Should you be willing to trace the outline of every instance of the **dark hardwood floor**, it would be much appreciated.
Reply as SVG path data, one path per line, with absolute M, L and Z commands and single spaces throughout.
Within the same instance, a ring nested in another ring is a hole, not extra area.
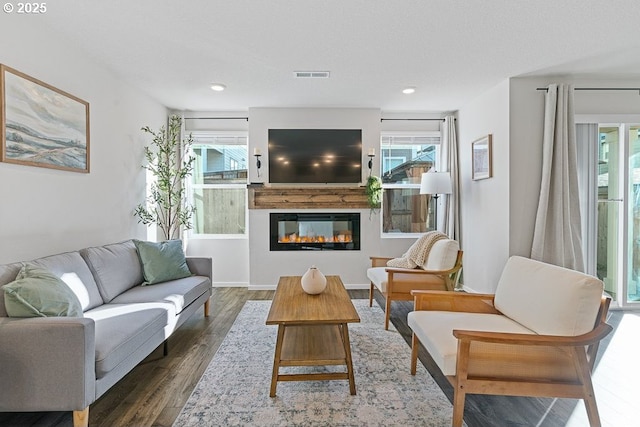
M 164 357 L 160 347 L 90 407 L 90 427 L 116 427 L 123 426 L 141 427 L 150 426 L 158 427 L 171 426 L 207 366 L 220 345 L 246 300 L 272 299 L 273 291 L 249 291 L 244 288 L 214 288 L 211 306 L 211 317 L 205 318 L 200 310 L 173 334 L 169 341 L 169 355 Z M 544 399 L 513 397 L 472 395 L 467 397 L 465 412 L 465 421 L 469 427 L 506 426 L 544 426 L 549 427 L 566 426 L 578 401 L 571 399 Z M 30 427 L 43 426 L 67 427 L 72 426 L 71 412 L 44 412 L 40 413 L 0 413 L 0 426 Z M 412 308 L 412 302 L 393 302 L 391 320 L 410 346 L 411 333 L 406 323 L 406 315 Z M 451 401 L 454 390 L 426 352 L 422 348 L 418 356 Z M 603 418 L 603 425 L 625 426 L 627 420 L 623 418 L 614 420 Z M 625 399 L 624 392 L 628 389 L 633 394 L 637 389 L 634 384 L 629 385 L 625 383 L 616 399 Z M 623 312 L 612 312 L 610 323 L 616 328 L 623 317 Z M 350 291 L 352 298 L 368 298 L 368 291 Z M 596 389 L 599 407 L 607 405 L 608 395 L 599 396 Z M 613 333 L 601 347 L 599 357 L 606 351 Z M 375 299 L 384 308 L 382 297 L 378 294 Z M 571 425 L 579 426 L 581 419 L 586 419 L 586 415 Z M 640 320 L 640 315 L 631 313 L 635 320 Z

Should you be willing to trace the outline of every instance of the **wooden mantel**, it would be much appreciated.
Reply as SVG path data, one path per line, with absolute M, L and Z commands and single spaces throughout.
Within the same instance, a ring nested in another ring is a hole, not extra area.
M 361 209 L 369 208 L 364 186 L 360 187 L 279 187 L 249 186 L 248 191 L 249 205 L 249 209 L 301 209 L 328 208 Z

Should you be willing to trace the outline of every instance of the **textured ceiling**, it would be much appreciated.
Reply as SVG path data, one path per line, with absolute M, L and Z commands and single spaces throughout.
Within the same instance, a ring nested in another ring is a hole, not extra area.
M 296 0 L 155 1 L 149 0 L 61 0 L 49 3 L 47 13 L 38 17 L 43 24 L 127 81 L 170 108 L 185 110 L 244 110 L 250 107 L 370 107 L 390 111 L 452 111 L 507 78 L 524 75 L 562 74 L 640 79 L 640 0 L 597 1 L 593 0 Z M 294 80 L 293 71 L 331 71 L 330 79 Z M 227 84 L 227 91 L 217 93 L 208 88 L 213 81 Z M 400 93 L 404 86 L 416 86 L 413 96 Z

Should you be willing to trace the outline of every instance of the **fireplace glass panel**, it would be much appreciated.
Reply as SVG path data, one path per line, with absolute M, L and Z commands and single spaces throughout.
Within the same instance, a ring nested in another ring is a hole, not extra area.
M 271 213 L 271 242 L 270 246 L 272 251 L 289 250 L 360 250 L 360 214 L 293 214 Z

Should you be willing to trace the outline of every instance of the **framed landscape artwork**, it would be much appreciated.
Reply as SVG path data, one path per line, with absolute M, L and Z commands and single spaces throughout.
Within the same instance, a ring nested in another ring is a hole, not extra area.
M 492 177 L 492 135 L 489 134 L 472 142 L 472 180 L 478 180 Z
M 4 162 L 87 173 L 89 172 L 89 103 L 9 67 L 0 64 L 0 91 L 1 103 L 0 114 L 2 137 L 2 143 L 0 147 L 0 160 Z

